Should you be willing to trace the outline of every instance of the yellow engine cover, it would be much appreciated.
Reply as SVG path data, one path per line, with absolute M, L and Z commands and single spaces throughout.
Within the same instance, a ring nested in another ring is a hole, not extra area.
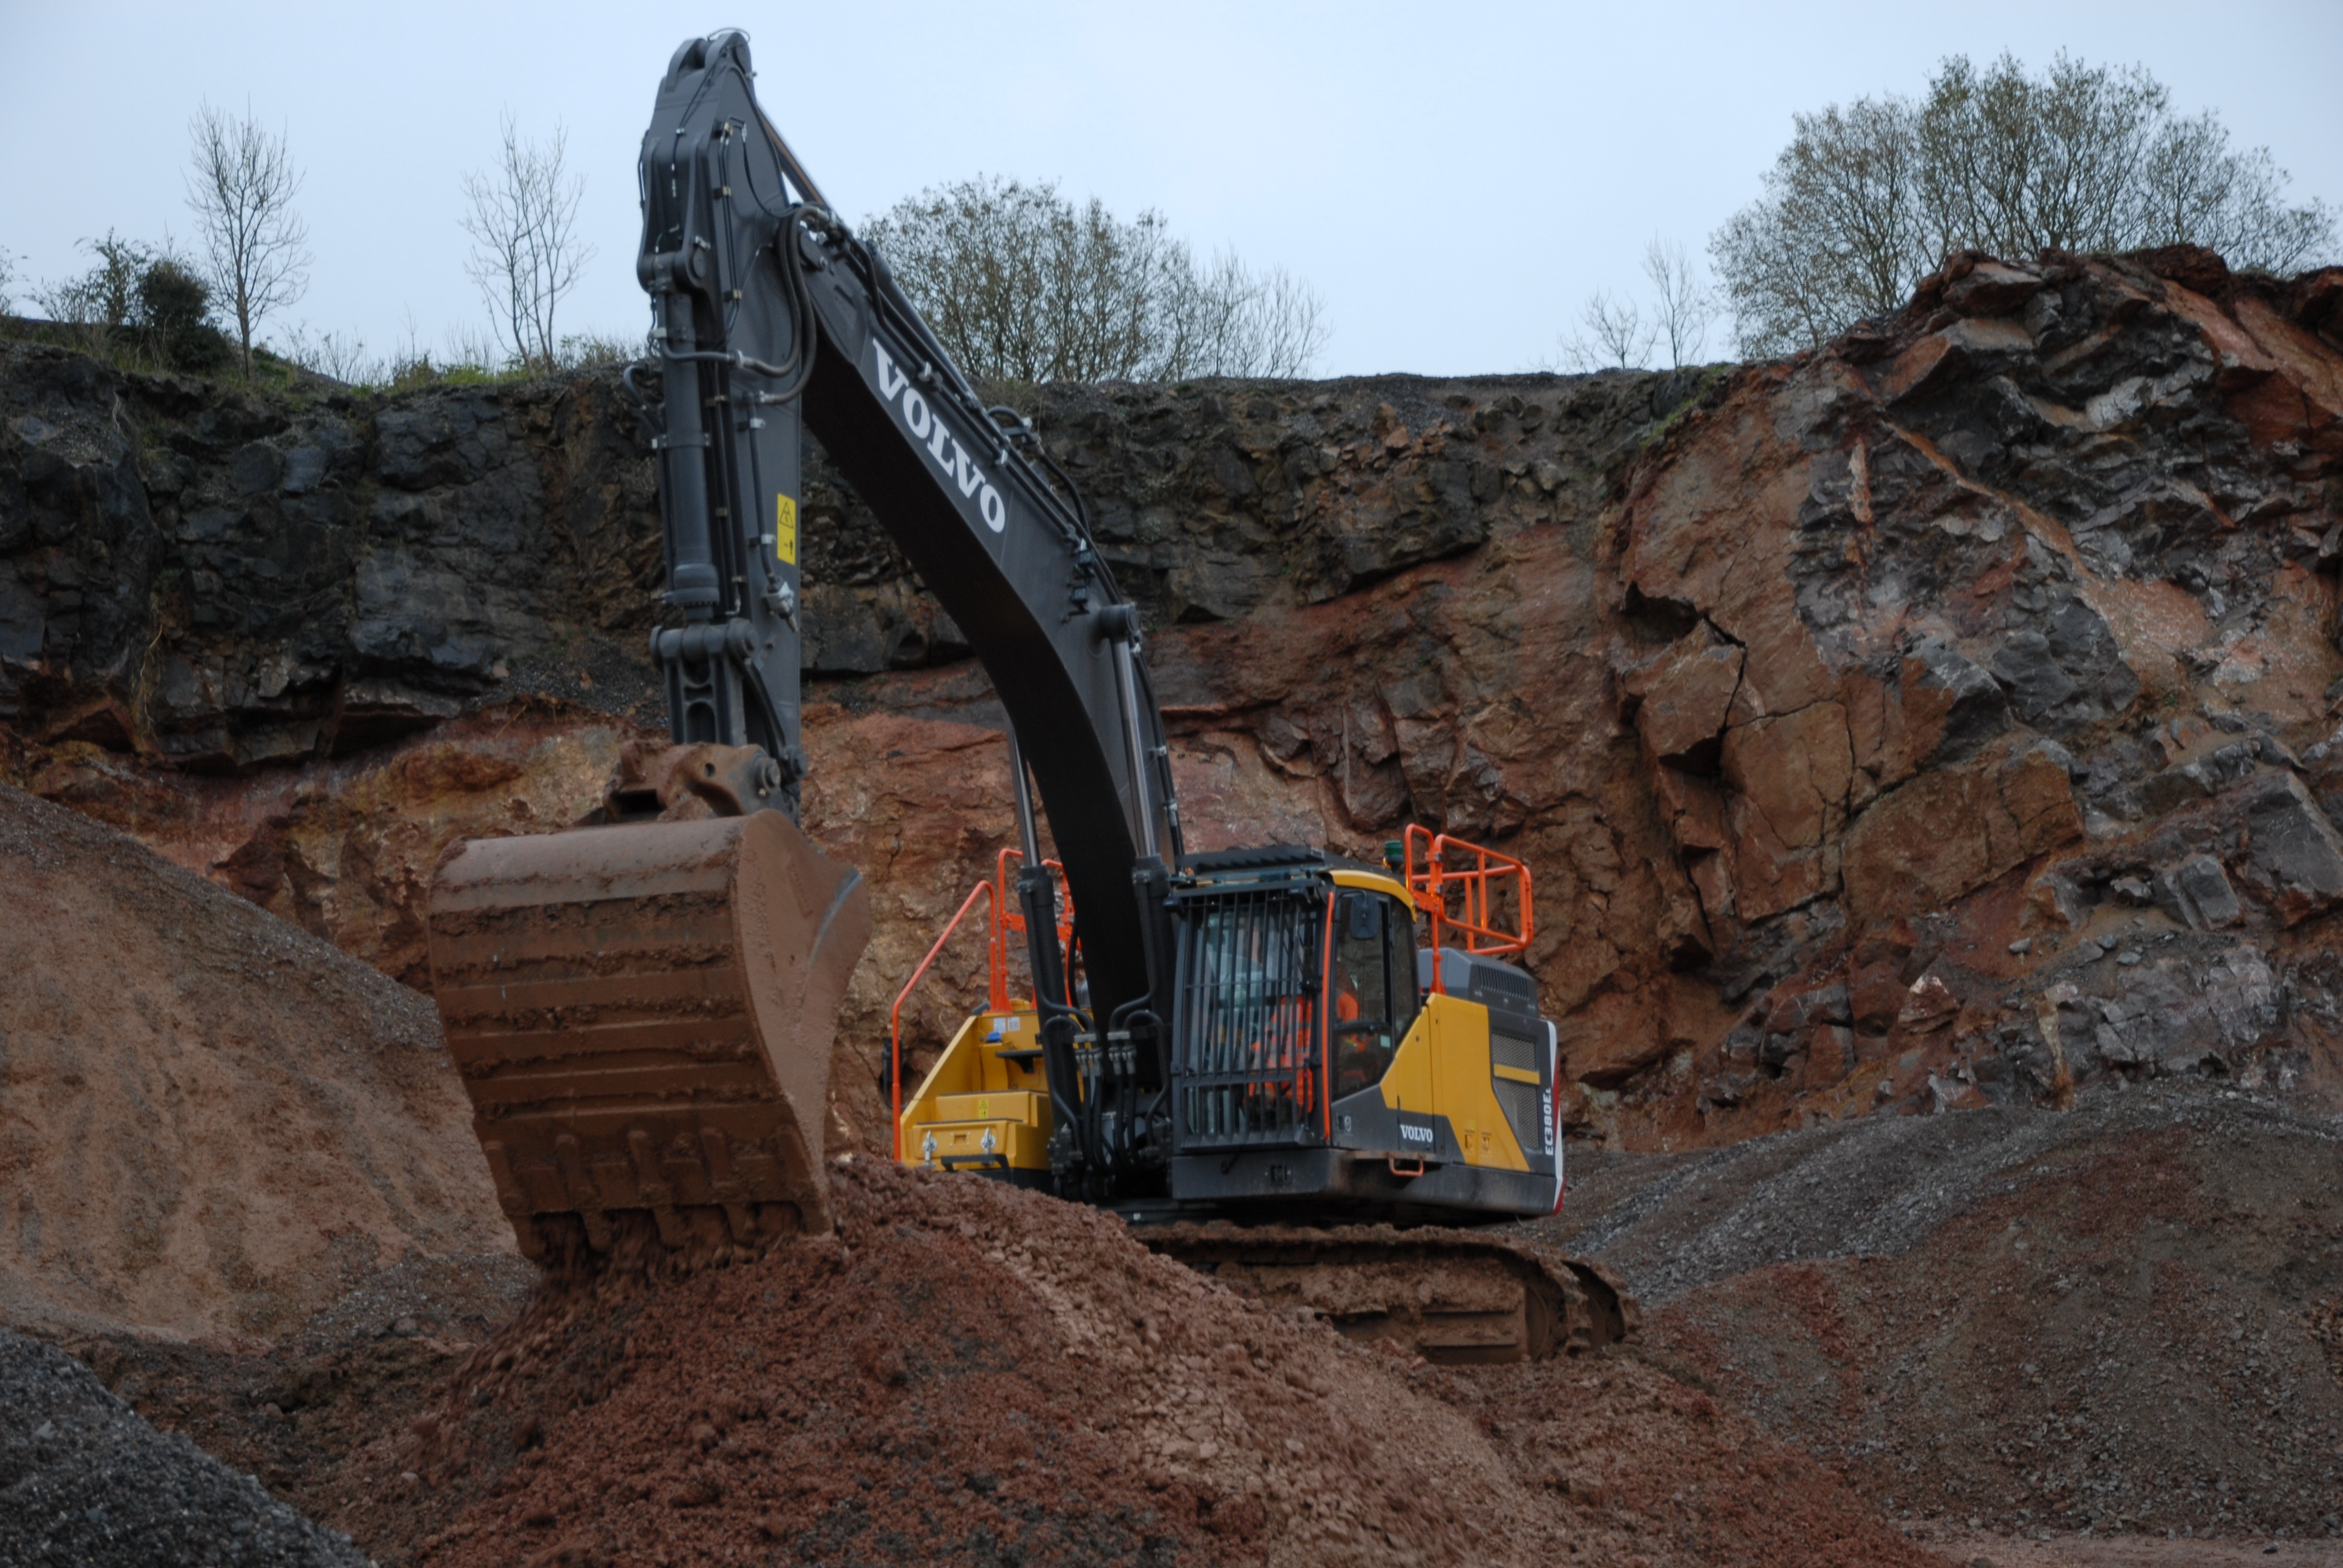
M 1526 1171 L 1530 1163 L 1497 1099 L 1493 1081 L 1499 1077 L 1536 1083 L 1540 1075 L 1493 1062 L 1488 1010 L 1481 1003 L 1435 992 L 1425 997 L 1422 1011 L 1399 1047 L 1381 1086 L 1384 1103 L 1393 1109 L 1446 1117 L 1463 1149 L 1466 1164 Z
M 966 1021 L 915 1092 L 906 1099 L 900 1124 L 900 1162 L 946 1169 L 1046 1171 L 1052 1115 L 1041 1061 L 1039 1052 L 1038 1014 L 1031 1010 L 976 1013 Z

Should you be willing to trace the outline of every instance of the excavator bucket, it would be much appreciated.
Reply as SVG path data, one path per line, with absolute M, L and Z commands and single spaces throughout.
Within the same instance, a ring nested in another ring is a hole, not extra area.
M 786 817 L 770 810 L 696 820 L 659 821 L 469 842 L 440 869 L 432 890 L 427 935 L 435 991 L 449 1050 L 475 1108 L 475 1131 L 524 1254 L 541 1259 L 582 1241 L 605 1252 L 629 1229 L 674 1249 L 714 1251 L 783 1232 L 826 1232 L 831 1224 L 821 1155 L 830 1062 L 839 1006 L 871 930 L 867 891 L 856 871 L 827 859 Z

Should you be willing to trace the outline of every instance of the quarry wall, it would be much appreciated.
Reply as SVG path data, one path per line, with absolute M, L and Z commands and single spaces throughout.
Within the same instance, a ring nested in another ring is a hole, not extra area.
M 2109 260 L 1956 258 L 1904 311 L 1791 362 L 1663 374 L 1045 387 L 1036 424 L 1090 500 L 1101 548 L 1144 611 L 1194 848 L 1296 839 L 1369 853 L 1410 819 L 1493 839 L 1537 869 L 1536 976 L 1565 1040 L 1576 1126 L 1636 1144 L 1724 1141 L 1813 1118 L 2064 1099 L 2094 1076 L 2216 1075 L 2331 1098 L 2342 1085 L 2333 924 L 2343 896 L 2343 747 L 2336 744 L 2338 569 L 2343 567 L 2343 271 L 2280 281 L 2232 276 L 2209 252 L 2181 250 Z M 417 910 L 438 854 L 457 837 L 561 827 L 592 806 L 618 745 L 659 722 L 644 648 L 661 570 L 650 460 L 610 377 L 289 399 L 117 372 L 59 350 L 0 344 L 0 779 L 97 816 L 412 984 L 426 984 Z M 963 642 L 851 496 L 816 461 L 807 480 L 808 826 L 870 876 L 880 925 L 841 1031 L 835 1141 L 874 1140 L 885 1006 L 942 918 L 1013 833 L 997 709 Z M 913 1020 L 932 1044 L 978 972 L 973 943 Z

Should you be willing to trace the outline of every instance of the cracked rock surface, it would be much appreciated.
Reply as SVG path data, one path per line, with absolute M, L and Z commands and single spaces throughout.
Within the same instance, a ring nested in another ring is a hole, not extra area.
M 1901 311 L 1793 361 L 1669 374 L 1043 388 L 1038 428 L 1091 502 L 1101 549 L 1142 607 L 1192 848 L 1302 840 L 1372 857 L 1409 821 L 1490 840 L 1535 868 L 1537 937 L 1526 957 L 1565 1041 L 1573 1130 L 1639 1147 L 1717 1143 L 1820 1120 L 2066 1101 L 2092 1081 L 2185 1076 L 2325 1098 L 2343 1088 L 2343 977 L 2332 932 L 2343 898 L 2338 570 L 2343 570 L 2343 269 L 2274 281 L 2183 248 L 2115 258 L 1956 256 Z M 189 383 L 126 377 L 55 350 L 0 347 L 0 773 L 106 820 L 401 978 L 426 984 L 415 908 L 437 856 L 457 837 L 559 828 L 591 806 L 612 755 L 657 709 L 639 649 L 659 566 L 649 465 L 604 377 L 277 406 Z M 840 1030 L 834 1142 L 872 1144 L 886 1001 L 963 890 L 1012 838 L 999 710 L 964 642 L 853 498 L 815 462 L 807 482 L 809 825 L 871 879 L 879 930 Z M 914 1060 L 939 1043 L 976 966 L 950 956 L 910 1019 Z

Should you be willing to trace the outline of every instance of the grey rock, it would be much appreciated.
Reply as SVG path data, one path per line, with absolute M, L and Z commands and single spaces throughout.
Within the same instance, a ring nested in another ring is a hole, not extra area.
M 284 459 L 273 447 L 264 443 L 255 442 L 237 452 L 228 466 L 228 476 L 237 496 L 247 498 L 266 494 L 278 487 L 284 474 Z
M 364 1568 L 368 1560 L 347 1541 L 273 1498 L 251 1476 L 237 1474 L 180 1436 L 162 1434 L 111 1393 L 82 1362 L 34 1341 L 0 1330 L 0 1563 L 70 1563 L 105 1568 L 149 1568 L 155 1564 L 254 1564 L 267 1568 Z
M 2117 1066 L 2145 1066 L 2168 1075 L 2200 1071 L 2209 1059 L 2224 1059 L 2264 1043 L 2278 1029 L 2279 995 L 2277 979 L 2258 947 L 2242 944 L 2200 966 L 2187 959 L 2167 959 L 2143 965 L 2125 980 L 2121 997 L 2111 999 L 2077 999 L 2060 1005 L 2062 1034 L 2074 1032 L 2069 1024 L 2087 1025 L 2089 1041 L 2101 1060 Z
M 2343 839 L 2296 776 L 2287 771 L 2273 775 L 2247 808 L 2247 875 L 2259 886 L 2286 926 L 2293 925 L 2343 900 Z
M 287 454 L 282 487 L 287 495 L 301 495 L 315 489 L 325 477 L 328 467 L 328 455 L 322 447 L 313 445 L 303 445 Z
M 2153 813 L 2164 814 L 2197 799 L 2209 797 L 2258 769 L 2261 748 L 2256 739 L 2245 739 L 2226 745 L 2202 758 L 2165 769 L 2147 780 L 2141 788 L 2142 803 Z
M 2216 930 L 2237 923 L 2245 914 L 2219 859 L 2209 854 L 2199 854 L 2157 875 L 2155 886 L 2156 901 L 2166 912 L 2195 930 Z
M 1815 1024 L 1844 1025 L 1852 1021 L 1850 993 L 1844 981 L 1784 998 L 1778 996 L 1767 1013 L 1766 1022 L 1769 1031 L 1793 1035 Z
M 2026 722 L 2057 734 L 2110 717 L 2127 709 L 2139 691 L 2139 678 L 2122 660 L 2118 645 L 2104 619 L 2085 602 L 2062 589 L 2044 600 L 2047 613 L 2031 618 L 2006 635 L 1993 657 L 1992 673 L 2009 689 L 2011 705 Z
M 1945 760 L 1960 760 L 2012 727 L 2009 700 L 1993 677 L 1949 643 L 1940 639 L 1924 638 L 1913 646 L 1906 656 L 1921 666 L 1920 684 L 1953 694 L 1954 703 L 1946 719 L 1938 756 Z

